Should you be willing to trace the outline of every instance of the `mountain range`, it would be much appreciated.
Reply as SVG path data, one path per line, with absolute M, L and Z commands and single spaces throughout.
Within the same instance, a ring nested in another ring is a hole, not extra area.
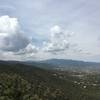
M 53 70 L 63 70 L 64 72 L 64 70 L 79 71 L 83 71 L 87 72 L 92 71 L 99 71 L 100 69 L 100 63 L 94 62 L 89 62 L 81 61 L 64 59 L 47 59 L 49 60 L 35 61 L 0 61 L 0 64 L 4 63 L 9 64 L 15 64 L 19 63 L 27 65 L 35 66 L 39 68 Z
M 55 59 L 49 59 L 51 60 L 39 61 L 0 61 L 0 100 L 100 100 L 100 73 L 87 73 L 81 72 L 79 71 L 91 72 L 96 71 L 100 71 L 100 63 L 89 62 L 77 61 L 73 60 Z

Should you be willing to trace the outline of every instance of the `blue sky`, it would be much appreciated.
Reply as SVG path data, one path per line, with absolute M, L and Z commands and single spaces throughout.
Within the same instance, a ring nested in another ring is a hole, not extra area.
M 53 58 L 73 59 L 91 61 L 100 61 L 100 52 L 99 54 L 100 48 L 100 19 L 99 21 L 100 15 L 100 1 L 98 0 L 0 0 L 0 31 L 0 52 L 2 55 L 0 59 L 7 60 L 37 60 Z

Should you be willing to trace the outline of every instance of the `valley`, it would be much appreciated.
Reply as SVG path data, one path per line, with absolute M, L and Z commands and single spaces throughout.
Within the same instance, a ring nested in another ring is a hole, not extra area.
M 86 71 L 80 70 L 82 71 L 76 70 L 68 70 L 54 69 L 51 67 L 55 66 L 50 64 L 44 63 L 40 64 L 39 62 L 34 62 L 30 64 L 28 63 L 8 61 L 0 61 L 0 100 L 100 100 L 100 74 L 98 70 L 98 72 L 92 71 Z

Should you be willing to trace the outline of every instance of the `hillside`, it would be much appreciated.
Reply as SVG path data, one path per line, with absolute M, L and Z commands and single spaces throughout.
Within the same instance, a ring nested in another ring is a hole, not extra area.
M 35 65 L 31 65 L 23 64 L 23 62 L 12 62 L 6 61 L 8 62 L 3 61 L 0 61 L 0 100 L 91 100 L 100 100 L 100 90 L 99 86 L 100 82 L 100 74 L 91 74 L 76 72 L 66 71 L 54 70 L 42 69 Z M 93 86 L 94 85 L 96 86 Z
M 84 72 L 89 71 L 96 71 L 100 70 L 100 63 L 92 62 L 79 61 L 75 60 L 71 60 L 59 59 L 48 59 L 50 60 L 41 61 L 41 63 L 49 64 L 53 66 L 56 66 L 52 68 L 64 70 L 69 70 L 82 71 L 86 71 Z

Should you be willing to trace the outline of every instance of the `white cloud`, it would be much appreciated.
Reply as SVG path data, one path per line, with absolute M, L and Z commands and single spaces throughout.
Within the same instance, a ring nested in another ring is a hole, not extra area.
M 6 33 L 11 34 L 12 32 L 12 34 L 17 32 L 18 28 L 19 27 L 17 18 L 10 18 L 10 17 L 6 15 L 7 16 L 1 16 L 0 19 L 0 34 L 4 33 L 8 34 Z
M 26 48 L 20 50 L 20 51 L 14 54 L 19 55 L 24 55 L 22 54 L 26 55 L 33 54 L 38 52 L 39 48 L 34 45 L 33 46 L 30 42 L 30 44 L 28 44 Z
M 19 33 L 15 34 L 11 35 L 11 34 L 5 36 L 1 36 L 0 41 L 0 49 L 6 51 L 11 51 L 16 52 L 20 50 L 21 49 L 25 48 L 30 42 L 29 38 L 26 37 Z
M 8 16 L 1 16 L 0 19 L 0 56 L 1 54 L 0 59 L 5 60 L 26 60 L 31 58 L 32 60 L 35 56 L 36 53 L 37 55 L 38 50 L 38 46 L 37 48 L 34 44 L 33 46 L 32 40 L 33 39 L 27 36 L 25 36 L 25 35 L 22 31 L 18 21 L 17 18 L 13 18 Z
M 36 59 L 44 59 L 56 57 L 61 57 L 63 58 L 66 54 L 67 53 L 72 54 L 71 50 L 73 50 L 74 54 L 78 51 L 78 52 L 82 52 L 78 50 L 76 51 L 76 45 L 74 45 L 70 39 L 73 35 L 74 34 L 73 32 L 69 32 L 63 29 L 59 26 L 58 25 L 54 26 L 50 29 L 50 36 L 47 41 L 44 41 L 41 46 L 37 46 L 32 43 L 32 38 L 27 37 L 22 31 L 18 21 L 17 18 L 13 18 L 8 16 L 1 16 L 0 19 L 0 53 L 1 55 L 0 59 L 11 60 L 21 60 Z M 37 41 L 39 41 L 38 39 Z
M 22 34 L 20 28 L 17 18 L 12 18 L 8 16 L 1 16 L 0 19 L 0 50 L 6 51 L 17 52 L 21 49 L 24 49 L 30 42 L 31 41 L 30 38 L 29 38 L 23 35 L 25 34 Z
M 69 41 L 69 37 L 72 36 L 72 33 L 66 33 L 63 29 L 62 30 L 60 26 L 57 25 L 51 28 L 51 34 L 49 40 L 44 42 L 44 46 L 43 50 L 47 52 L 57 53 L 58 52 L 63 51 L 70 48 L 71 43 Z
M 50 33 L 58 33 L 58 34 L 62 32 L 62 30 L 60 26 L 56 25 L 52 27 L 50 31 L 52 32 Z

